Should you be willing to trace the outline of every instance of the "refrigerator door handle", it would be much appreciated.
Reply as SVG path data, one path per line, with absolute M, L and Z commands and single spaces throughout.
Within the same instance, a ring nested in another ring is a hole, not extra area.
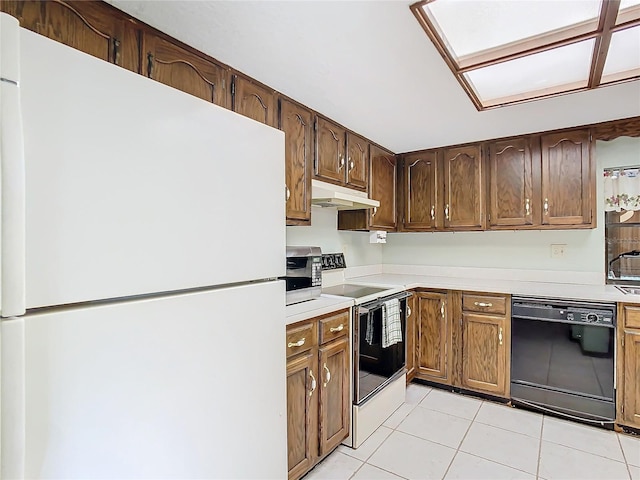
M 0 186 L 0 250 L 1 266 L 0 313 L 1 317 L 17 316 L 25 313 L 25 171 L 23 129 L 21 110 L 19 78 L 15 82 L 0 82 L 0 163 L 1 167 Z M 15 50 L 13 59 L 17 59 L 19 33 L 17 21 L 15 21 L 15 32 L 3 19 L 2 30 L 3 53 L 7 51 L 8 43 L 12 43 Z M 7 64 L 3 62 L 0 67 L 15 71 L 0 72 L 1 76 L 13 73 L 20 75 L 16 64 Z

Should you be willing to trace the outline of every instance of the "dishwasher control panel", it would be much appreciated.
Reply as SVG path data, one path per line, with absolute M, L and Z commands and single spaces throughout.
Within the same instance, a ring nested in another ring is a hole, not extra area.
M 616 309 L 615 304 L 580 302 L 567 301 L 556 299 L 537 299 L 522 297 L 513 297 L 512 302 L 512 317 L 536 320 L 597 325 L 613 327 L 615 324 L 615 313 Z

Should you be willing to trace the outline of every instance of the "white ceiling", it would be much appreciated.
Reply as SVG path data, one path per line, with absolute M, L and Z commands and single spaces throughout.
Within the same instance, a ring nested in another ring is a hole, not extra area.
M 476 110 L 409 10 L 410 1 L 341 1 L 319 0 L 275 1 L 195 1 L 107 0 L 113 5 L 141 20 L 247 74 L 397 153 L 433 147 L 586 124 L 640 115 L 640 80 L 584 92 L 481 112 Z

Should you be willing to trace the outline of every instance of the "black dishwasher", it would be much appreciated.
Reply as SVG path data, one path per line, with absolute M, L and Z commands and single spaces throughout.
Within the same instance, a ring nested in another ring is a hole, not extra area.
M 552 299 L 512 297 L 511 391 L 511 396 L 514 403 L 562 416 L 603 426 L 611 426 L 615 419 L 615 335 L 616 313 L 615 304 L 587 302 L 578 302 Z

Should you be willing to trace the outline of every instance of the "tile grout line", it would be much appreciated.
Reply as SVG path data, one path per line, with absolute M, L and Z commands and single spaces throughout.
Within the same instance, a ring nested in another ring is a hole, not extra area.
M 634 480 L 631 474 L 631 470 L 630 465 L 626 457 L 626 454 L 622 445 L 621 439 L 620 438 L 620 434 L 616 431 L 616 435 L 618 442 L 618 443 L 622 452 L 623 458 L 625 462 L 630 480 Z
M 452 458 L 449 464 L 446 469 L 442 478 L 445 479 L 455 459 L 460 451 L 460 448 L 466 438 L 467 435 L 472 426 L 473 425 L 478 414 L 485 402 L 486 401 L 482 400 L 478 408 L 465 433 L 460 441 Z
M 541 477 L 539 476 L 540 468 L 541 452 L 543 435 L 544 427 L 545 416 L 546 415 L 542 414 L 542 418 L 540 430 L 540 434 L 539 445 L 537 462 L 536 473 L 536 479 L 538 479 Z

